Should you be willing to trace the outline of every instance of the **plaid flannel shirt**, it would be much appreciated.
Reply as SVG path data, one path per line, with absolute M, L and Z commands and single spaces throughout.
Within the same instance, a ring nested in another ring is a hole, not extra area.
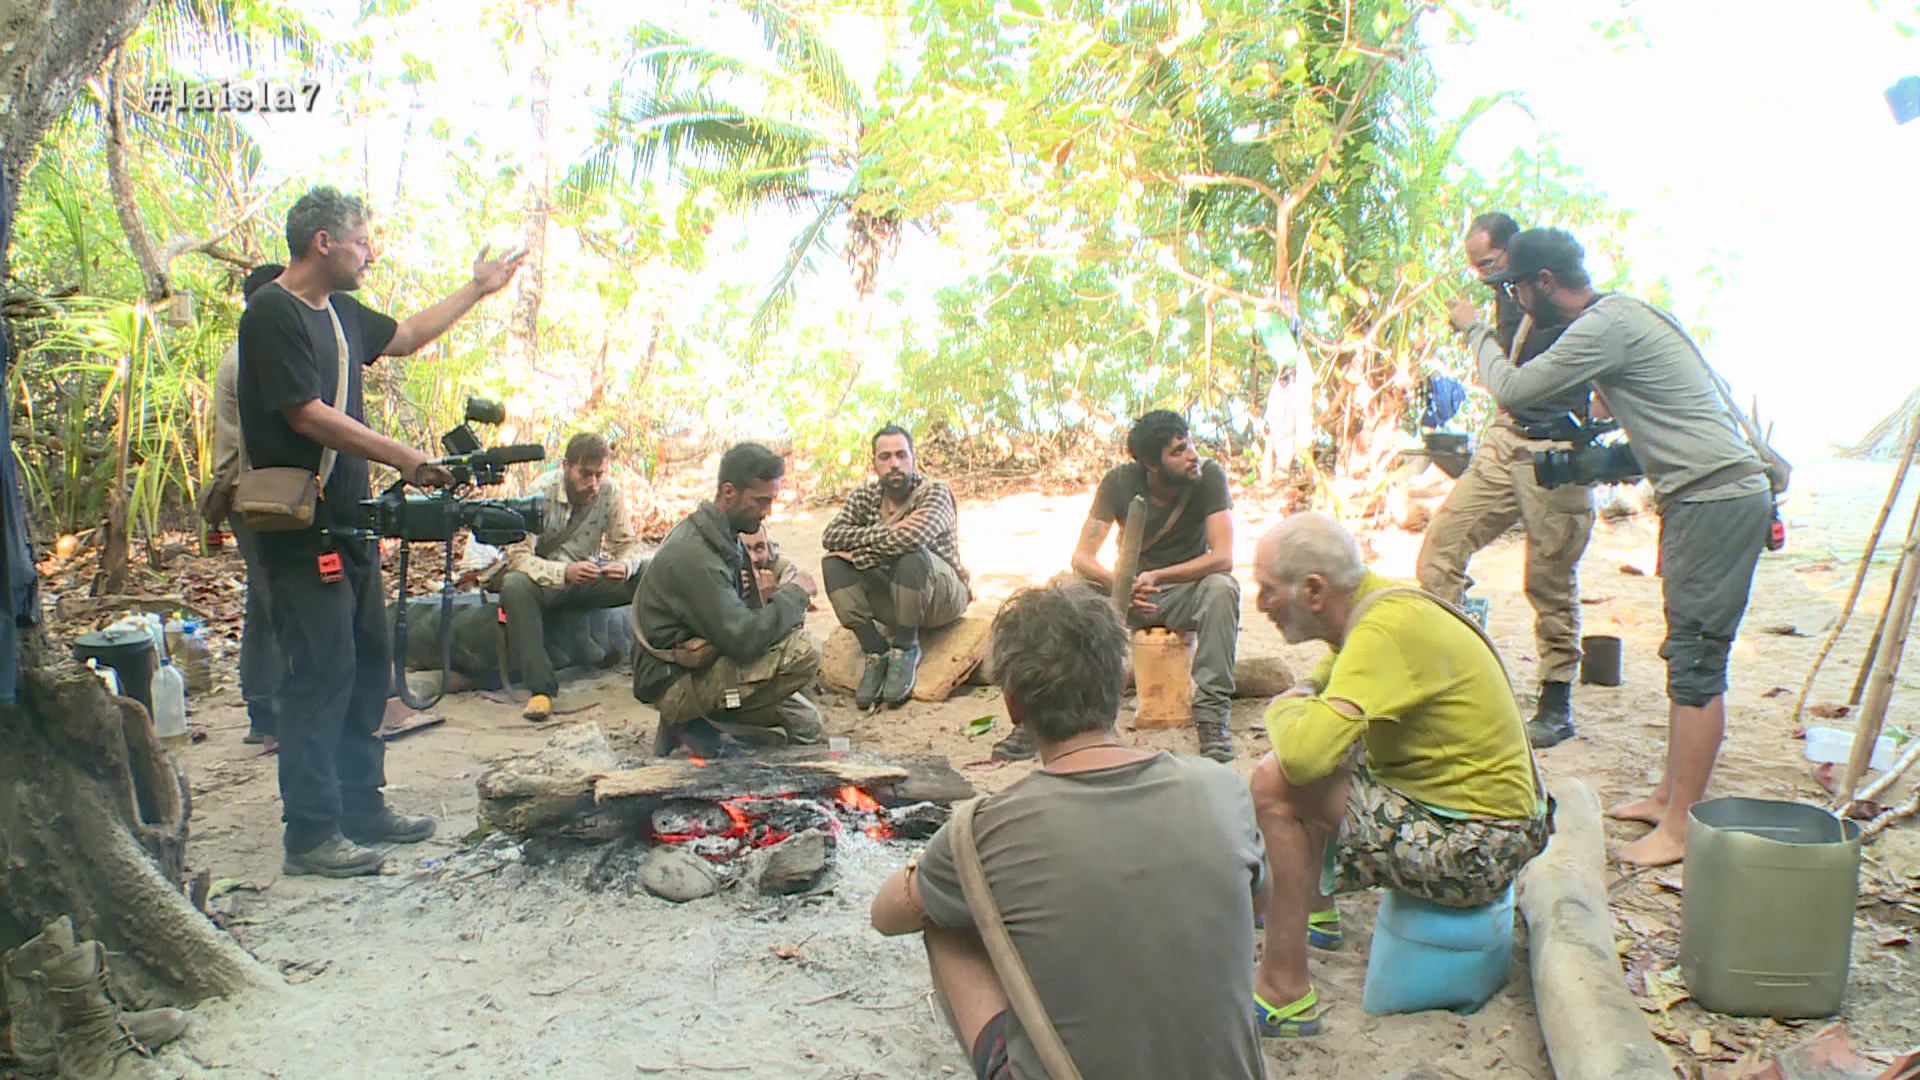
M 960 558 L 957 531 L 957 510 L 951 491 L 943 481 L 917 474 L 899 514 L 886 517 L 881 484 L 875 479 L 856 489 L 822 533 L 822 546 L 827 552 L 846 552 L 854 566 L 863 570 L 922 546 L 951 565 L 963 582 L 971 580 Z M 917 526 L 896 529 L 888 523 L 918 510 L 926 510 L 925 520 Z

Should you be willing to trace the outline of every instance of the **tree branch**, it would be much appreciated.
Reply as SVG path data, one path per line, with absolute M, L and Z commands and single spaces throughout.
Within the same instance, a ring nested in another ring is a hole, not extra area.
M 297 170 L 270 188 L 260 193 L 239 209 L 231 219 L 208 234 L 199 238 L 174 236 L 160 254 L 160 267 L 163 274 L 172 261 L 187 253 L 213 254 L 214 248 L 259 212 L 284 186 L 304 173 L 305 169 Z

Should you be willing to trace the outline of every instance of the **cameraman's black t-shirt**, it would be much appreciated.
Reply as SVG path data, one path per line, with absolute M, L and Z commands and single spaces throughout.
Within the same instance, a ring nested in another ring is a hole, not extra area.
M 1142 549 L 1139 570 L 1154 570 L 1188 561 L 1207 553 L 1206 519 L 1214 513 L 1231 509 L 1232 500 L 1223 468 L 1210 458 L 1202 462 L 1200 477 L 1193 481 L 1194 489 L 1180 518 L 1160 538 Z M 1090 516 L 1096 520 L 1117 523 L 1124 534 L 1127 509 L 1134 495 L 1147 496 L 1147 474 L 1145 468 L 1135 461 L 1112 468 L 1103 478 L 1096 492 Z M 1157 535 L 1179 500 L 1162 507 L 1148 498 L 1144 527 L 1145 539 Z
M 238 399 L 244 443 L 251 467 L 298 467 L 318 472 L 323 447 L 292 430 L 281 411 L 317 398 L 333 407 L 339 379 L 337 345 L 332 321 L 325 309 L 314 309 L 275 282 L 260 288 L 249 301 L 239 323 Z M 364 307 L 348 293 L 334 293 L 330 299 L 344 330 L 351 358 L 345 414 L 364 423 L 362 368 L 373 362 L 392 339 L 398 324 L 391 317 Z M 353 526 L 359 523 L 358 503 L 369 496 L 370 471 L 367 460 L 341 452 L 325 488 L 315 525 Z
M 1590 416 L 1590 386 L 1583 383 L 1536 405 L 1508 410 L 1521 425 L 1543 425 L 1572 412 L 1584 423 Z M 1510 291 L 1495 290 L 1496 323 L 1495 338 L 1505 354 L 1511 355 L 1514 337 L 1526 314 Z M 1568 327 L 1566 322 L 1535 322 L 1521 348 L 1515 366 L 1522 366 L 1548 349 Z

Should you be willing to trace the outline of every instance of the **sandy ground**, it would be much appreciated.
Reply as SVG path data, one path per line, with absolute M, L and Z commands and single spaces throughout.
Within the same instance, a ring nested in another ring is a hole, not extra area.
M 346 882 L 281 877 L 274 760 L 241 743 L 246 723 L 231 684 L 196 703 L 193 722 L 209 735 L 187 752 L 196 815 L 191 863 L 246 884 L 221 898 L 237 938 L 296 982 L 281 996 L 204 1004 L 166 1061 L 187 1075 L 316 1077 L 743 1076 L 778 1078 L 967 1076 L 968 1064 L 934 1016 L 917 941 L 879 939 L 865 924 L 875 886 L 905 858 L 909 845 L 854 839 L 844 849 L 831 893 L 773 901 L 744 888 L 678 907 L 624 884 L 591 888 L 575 866 L 531 867 L 495 846 L 462 852 L 460 838 L 475 827 L 475 780 L 490 758 L 535 751 L 550 733 L 519 720 L 518 707 L 467 694 L 440 703 L 446 723 L 394 742 L 388 760 L 392 803 L 440 819 L 438 839 L 394 854 L 387 876 Z M 1796 474 L 1789 550 L 1765 558 L 1734 662 L 1728 743 L 1713 792 L 1811 800 L 1819 796 L 1788 719 L 1793 696 L 1765 693 L 1798 684 L 1845 593 L 1849 572 L 1888 481 L 1886 467 L 1809 463 Z M 1317 1040 L 1268 1044 L 1271 1075 L 1366 1080 L 1427 1062 L 1461 1077 L 1549 1077 L 1521 949 L 1510 984 L 1480 1013 L 1369 1018 L 1358 1009 L 1374 899 L 1341 900 L 1350 927 L 1347 951 L 1313 959 L 1331 1029 Z M 1639 793 L 1657 776 L 1665 724 L 1658 579 L 1622 569 L 1652 570 L 1655 534 L 1649 521 L 1597 529 L 1582 568 L 1586 630 L 1626 639 L 1625 685 L 1576 692 L 1581 737 L 1541 755 L 1545 773 L 1587 779 L 1609 800 Z M 983 608 L 1062 569 L 1089 500 L 1081 496 L 1020 495 L 963 505 L 963 543 Z M 1000 789 L 1032 768 L 969 769 L 1007 729 L 997 691 L 964 687 L 952 700 L 861 718 L 841 694 L 820 694 L 830 733 L 881 751 L 946 753 L 983 791 Z M 1846 1020 L 1858 1045 L 1900 1050 L 1920 1042 L 1920 971 L 1895 931 L 1916 932 L 1920 916 L 1885 903 L 1860 907 Z M 1616 919 L 1630 961 L 1655 970 L 1676 962 L 1679 870 L 1612 877 Z M 1521 546 L 1509 536 L 1476 559 L 1477 593 L 1492 600 L 1491 629 L 1521 684 L 1532 686 L 1532 615 L 1520 593 Z M 651 732 L 654 712 L 633 701 L 621 675 L 569 683 L 557 705 L 609 731 Z M 1716 1020 L 1685 1002 L 1652 1020 L 1680 1044 L 1697 1027 L 1720 1037 L 1712 1055 L 1792 1041 L 1794 1030 L 1775 1022 Z M 1873 849 L 1862 887 L 1920 906 L 1920 827 L 1908 825 Z M 816 564 L 827 512 L 793 509 L 774 520 L 775 538 L 805 565 Z M 1282 655 L 1304 667 L 1320 647 L 1288 648 L 1255 609 L 1250 585 L 1243 593 L 1243 655 Z M 1847 633 L 1815 700 L 1842 699 L 1871 629 L 1871 611 Z M 1390 532 L 1370 539 L 1377 569 L 1408 577 L 1420 537 Z M 1242 772 L 1265 750 L 1257 702 L 1238 702 L 1234 716 Z M 1253 542 L 1272 517 L 1245 503 L 1237 509 L 1236 548 L 1243 582 Z M 1192 752 L 1191 731 L 1137 733 L 1141 743 Z M 981 715 L 998 718 L 992 733 L 971 742 L 960 729 Z M 1891 721 L 1913 729 L 1913 697 L 1900 697 Z M 1881 572 L 1864 602 L 1876 612 L 1888 586 Z M 808 622 L 821 635 L 833 626 L 824 606 Z M 1802 637 L 1765 633 L 1791 623 Z

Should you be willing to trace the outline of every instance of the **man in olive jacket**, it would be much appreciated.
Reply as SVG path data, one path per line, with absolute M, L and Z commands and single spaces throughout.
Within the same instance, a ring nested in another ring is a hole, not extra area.
M 758 532 L 781 489 L 786 462 L 763 445 L 741 442 L 722 455 L 716 496 L 674 527 L 643 571 L 632 608 L 637 643 L 634 667 L 634 695 L 660 712 L 653 753 L 663 757 L 682 741 L 682 728 L 702 716 L 722 730 L 735 725 L 782 729 L 791 744 L 813 744 L 820 740 L 821 721 L 817 708 L 799 692 L 813 683 L 822 660 L 818 643 L 802 626 L 812 593 L 798 581 L 782 585 L 763 597 L 740 537 Z

